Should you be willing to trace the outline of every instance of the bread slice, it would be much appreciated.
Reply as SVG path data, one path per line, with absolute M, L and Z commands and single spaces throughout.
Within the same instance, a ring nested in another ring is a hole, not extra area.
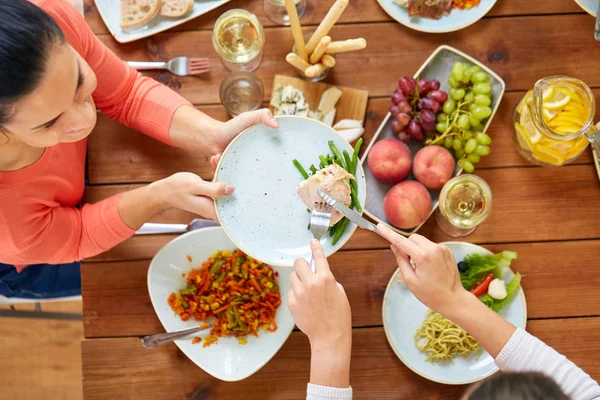
M 121 28 L 132 28 L 143 25 L 149 22 L 160 12 L 162 3 L 161 0 L 121 0 Z
M 162 0 L 162 5 L 160 13 L 161 16 L 170 17 L 181 17 L 189 13 L 193 8 L 194 4 L 194 0 Z

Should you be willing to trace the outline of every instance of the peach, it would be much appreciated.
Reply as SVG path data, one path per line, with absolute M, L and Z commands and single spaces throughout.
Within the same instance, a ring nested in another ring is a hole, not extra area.
M 420 183 L 416 181 L 409 180 L 400 183 L 392 187 L 386 195 L 383 202 L 385 215 L 390 223 L 395 226 L 402 229 L 408 229 L 419 225 L 427 219 L 432 209 L 432 199 L 427 189 Z
M 426 187 L 431 190 L 441 189 L 444 185 L 453 175 L 455 166 L 454 159 L 451 153 L 443 147 L 434 145 L 430 146 L 426 146 L 419 150 L 415 156 L 413 162 L 413 171 L 414 177 Z
M 371 149 L 368 156 L 368 165 L 376 180 L 385 184 L 395 184 L 407 178 L 411 172 L 412 166 L 412 153 L 406 144 L 394 138 L 388 138 L 377 142 Z

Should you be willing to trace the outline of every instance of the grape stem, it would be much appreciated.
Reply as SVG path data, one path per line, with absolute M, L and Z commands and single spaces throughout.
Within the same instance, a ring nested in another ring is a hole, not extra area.
M 454 117 L 453 121 L 452 122 L 443 133 L 434 139 L 431 139 L 425 144 L 430 145 L 434 145 L 445 139 L 453 129 L 454 128 L 460 114 L 457 112 Z M 457 111 L 461 109 L 459 108 L 466 104 L 466 102 L 465 102 L 460 102 L 462 103 L 457 104 Z

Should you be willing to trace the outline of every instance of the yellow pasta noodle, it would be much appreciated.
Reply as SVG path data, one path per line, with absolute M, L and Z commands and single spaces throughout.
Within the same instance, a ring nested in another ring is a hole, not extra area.
M 433 310 L 429 309 L 426 313 L 425 318 L 420 327 L 415 334 L 415 344 L 418 349 L 424 353 L 428 361 L 433 362 L 444 362 L 453 361 L 455 355 L 460 355 L 465 358 L 469 357 L 473 351 L 478 351 L 477 357 L 482 351 L 477 341 L 460 327 Z

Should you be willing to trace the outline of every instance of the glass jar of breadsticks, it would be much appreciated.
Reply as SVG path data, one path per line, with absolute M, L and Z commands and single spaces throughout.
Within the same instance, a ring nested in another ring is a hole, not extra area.
M 293 0 L 285 0 L 285 5 L 288 12 L 292 34 L 294 39 L 294 45 L 291 52 L 286 57 L 286 61 L 298 70 L 300 74 L 304 79 L 315 82 L 323 80 L 337 63 L 335 55 L 339 53 L 364 49 L 367 44 L 365 38 L 350 39 L 342 41 L 333 41 L 329 33 L 341 15 L 348 4 L 349 0 L 337 0 L 314 32 L 303 34 L 302 30 Z

